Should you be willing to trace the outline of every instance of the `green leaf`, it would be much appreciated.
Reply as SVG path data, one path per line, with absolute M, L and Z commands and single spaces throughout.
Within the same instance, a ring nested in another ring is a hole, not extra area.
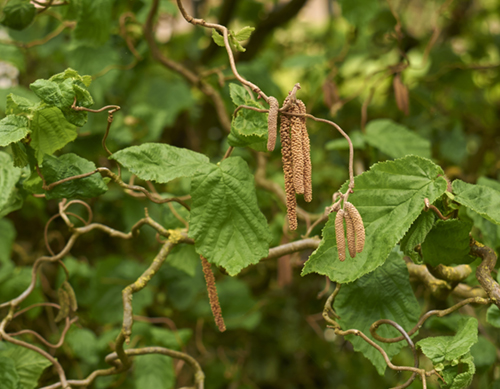
M 190 177 L 196 174 L 198 170 L 209 164 L 209 159 L 204 155 L 187 149 L 179 148 L 167 144 L 151 143 L 146 143 L 139 146 L 134 146 L 118 151 L 109 157 L 128 169 L 141 179 L 149 181 L 155 181 L 159 183 L 165 183 L 180 177 Z
M 424 206 L 424 198 L 428 198 L 432 203 L 446 191 L 446 181 L 442 176 L 443 170 L 429 160 L 415 156 L 408 156 L 401 159 L 376 164 L 372 166 L 370 170 L 357 177 L 355 183 L 354 193 L 349 196 L 349 200 L 358 210 L 362 217 L 366 232 L 366 242 L 363 252 L 358 254 L 352 260 L 346 252 L 347 259 L 344 263 L 338 260 L 335 233 L 335 214 L 331 214 L 323 230 L 323 238 L 318 248 L 311 256 L 303 268 L 302 276 L 313 272 L 328 276 L 332 281 L 343 283 L 351 282 L 372 271 L 384 263 L 394 246 L 399 242 L 422 211 Z M 342 191 L 346 190 L 347 184 L 344 184 Z
M 191 337 L 193 331 L 190 329 L 180 329 L 176 331 L 173 331 L 169 329 L 156 327 L 152 327 L 149 329 L 150 335 L 151 333 L 153 343 L 169 348 L 177 350 L 181 350 L 187 343 Z
M 488 309 L 486 319 L 488 323 L 497 328 L 500 328 L 500 309 L 494 304 L 492 304 Z
M 478 340 L 478 320 L 472 317 L 466 317 L 461 320 L 458 331 L 455 336 L 446 336 L 430 337 L 420 340 L 416 345 L 421 348 L 423 352 L 434 364 L 450 362 L 459 358 L 468 353 L 473 344 L 475 344 Z
M 7 27 L 17 30 L 22 30 L 31 24 L 34 19 L 36 15 L 36 10 L 35 6 L 28 1 L 24 0 L 11 0 L 3 9 L 3 13 L 4 15 L 1 23 Z
M 10 145 L 11 147 L 13 157 L 14 161 L 13 162 L 15 167 L 21 167 L 19 168 L 25 167 L 28 163 L 28 158 L 25 146 L 22 142 L 15 142 Z
M 88 75 L 81 76 L 77 71 L 71 68 L 67 68 L 64 72 L 59 73 L 52 76 L 49 80 L 54 82 L 61 83 L 67 79 L 71 79 L 74 81 L 74 85 L 79 85 L 82 87 L 88 88 L 92 81 L 92 77 Z
M 33 389 L 38 386 L 38 380 L 42 373 L 48 366 L 52 365 L 52 363 L 36 352 L 20 346 L 9 344 L 1 343 L 3 349 L 0 349 L 0 357 L 6 357 L 12 359 L 14 362 L 15 368 L 19 376 L 19 385 L 17 389 Z
M 11 358 L 0 356 L 0 380 L 3 389 L 18 389 L 19 381 L 19 376 L 15 368 L 15 363 Z
M 11 157 L 6 152 L 0 152 L 0 218 L 15 210 L 19 209 L 22 205 L 22 199 L 19 194 L 16 185 L 21 176 L 22 171 L 19 167 L 14 167 Z
M 343 137 L 329 141 L 325 145 L 325 150 L 349 150 L 349 146 L 348 141 Z M 365 142 L 363 134 L 359 131 L 355 130 L 350 132 L 349 136 L 353 145 L 354 149 L 365 149 Z
M 10 257 L 13 243 L 16 235 L 16 231 L 11 221 L 4 218 L 0 220 L 0 285 L 7 279 L 11 277 L 12 272 L 14 269 L 14 264 L 11 260 Z M 2 299 L 6 298 L 2 295 Z
M 93 331 L 86 328 L 79 328 L 73 327 L 66 337 L 66 342 L 71 348 L 77 357 L 86 363 L 92 365 L 96 365 L 99 361 L 99 352 L 98 341 L 96 336 Z
M 195 271 L 200 262 L 200 258 L 198 254 L 197 254 L 193 245 L 176 245 L 169 254 L 166 261 L 172 266 L 184 272 L 192 277 L 195 275 Z
M 364 0 L 340 0 L 339 2 L 342 8 L 342 16 L 346 19 L 352 24 L 359 28 L 366 26 L 371 18 L 375 16 L 381 7 L 378 1 Z
M 20 96 L 11 93 L 7 96 L 6 103 L 6 115 L 17 114 L 30 114 L 35 108 L 36 104 L 24 97 Z
M 145 355 L 134 357 L 134 368 L 135 388 L 140 389 L 148 388 L 163 389 L 171 389 L 175 383 L 175 376 L 172 358 L 164 355 L 154 354 L 147 354 Z
M 388 119 L 378 119 L 369 122 L 366 127 L 366 131 L 364 138 L 367 143 L 383 152 L 385 154 L 392 158 L 399 158 L 411 154 L 427 158 L 431 158 L 431 143 L 427 140 L 418 135 L 407 128 Z
M 55 106 L 59 108 L 68 107 L 72 105 L 74 100 L 74 94 L 72 86 L 72 80 L 68 79 L 61 83 L 57 83 L 49 80 L 40 79 L 30 84 L 30 89 L 43 101 L 47 104 Z
M 234 34 L 234 38 L 238 41 L 242 41 L 246 40 L 250 38 L 251 34 L 255 29 L 254 27 L 244 26 L 241 30 Z
M 35 149 L 35 155 L 39 163 L 41 163 L 45 154 L 51 155 L 56 151 L 60 149 L 77 137 L 77 133 L 75 128 L 72 124 L 68 123 L 59 109 L 54 107 L 36 111 L 32 123 L 32 133 L 31 135 L 32 141 L 29 145 Z
M 381 319 L 387 319 L 395 321 L 408 331 L 415 326 L 418 320 L 420 311 L 419 305 L 412 290 L 409 280 L 409 274 L 401 252 L 393 249 L 384 265 L 378 268 L 374 272 L 364 276 L 352 283 L 342 285 L 339 293 L 334 302 L 335 309 L 341 318 L 339 322 L 344 330 L 354 328 L 361 331 L 373 340 L 369 330 L 372 323 Z M 387 365 L 380 352 L 359 337 L 350 335 L 346 337 L 353 345 L 355 350 L 360 352 L 374 364 L 379 374 L 384 375 Z M 394 343 L 383 343 L 376 341 L 387 353 L 390 359 L 406 345 L 405 341 Z M 381 337 L 396 337 L 401 334 L 389 325 L 381 325 L 377 332 Z
M 257 263 L 262 258 L 268 255 L 269 243 L 272 238 L 266 219 L 258 207 L 256 197 L 254 179 L 245 161 L 239 157 L 225 159 L 216 165 L 207 165 L 206 169 L 197 173 L 192 180 L 192 206 L 191 210 L 189 236 L 195 240 L 195 247 L 197 252 L 205 257 L 210 262 L 223 267 L 233 276 L 249 265 Z
M 66 178 L 90 172 L 96 169 L 95 164 L 73 153 L 68 153 L 57 157 L 46 155 L 43 160 L 42 173 L 45 179 L 47 185 Z M 104 182 L 101 175 L 97 173 L 88 177 L 72 180 L 56 186 L 49 191 L 45 191 L 47 200 L 54 199 L 66 198 L 68 199 L 97 197 L 107 191 L 107 186 Z
M 221 35 L 214 29 L 212 29 L 212 38 L 215 43 L 219 46 L 221 47 L 225 47 L 224 39 L 222 35 Z
M 473 357 L 474 363 L 476 367 L 490 367 L 495 363 L 496 359 L 496 346 L 484 337 L 481 334 L 478 338 L 478 342 L 472 346 L 471 350 L 471 354 Z
M 470 250 L 469 241 L 469 234 L 472 227 L 472 222 L 453 219 L 447 220 L 438 220 L 432 229 L 428 234 L 421 246 L 422 254 L 424 262 L 434 266 L 441 264 L 445 265 L 458 264 L 467 264 L 473 262 L 474 258 L 468 255 Z
M 9 115 L 0 120 L 0 147 L 4 147 L 14 142 L 20 141 L 25 138 L 27 134 L 31 132 L 29 128 L 28 118 L 21 116 L 13 115 Z
M 252 101 L 251 97 L 246 89 L 240 85 L 234 83 L 230 83 L 232 84 L 229 84 L 229 91 L 231 99 L 236 106 L 245 105 L 248 101 Z
M 405 254 L 410 256 L 414 260 L 420 260 L 420 255 L 414 250 L 416 246 L 422 243 L 425 239 L 427 235 L 433 227 L 435 219 L 434 212 L 422 212 L 412 225 L 406 234 L 403 238 L 400 243 L 400 248 Z
M 112 10 L 113 0 L 102 0 L 98 1 L 90 0 L 81 0 L 78 2 L 79 8 L 77 19 L 77 24 L 73 32 L 73 37 L 78 43 L 93 47 L 102 46 L 108 41 L 112 24 Z
M 442 372 L 443 377 L 447 384 L 441 384 L 442 389 L 463 389 L 468 387 L 471 383 L 476 370 L 473 360 L 474 359 L 470 354 L 466 354 L 466 355 L 458 360 L 450 366 L 446 366 Z M 463 367 L 458 365 L 465 365 L 467 366 L 467 370 L 465 372 Z
M 453 181 L 452 186 L 455 197 L 454 201 L 459 203 L 474 211 L 486 219 L 496 224 L 500 224 L 500 192 L 490 187 L 479 185 L 469 184 L 457 179 Z

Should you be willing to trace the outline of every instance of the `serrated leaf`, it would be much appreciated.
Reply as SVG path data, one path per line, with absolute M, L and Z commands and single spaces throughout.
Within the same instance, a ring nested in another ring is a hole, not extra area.
M 0 120 L 0 147 L 4 147 L 14 142 L 20 141 L 25 138 L 27 134 L 31 132 L 29 127 L 29 123 L 27 118 L 23 116 L 9 115 Z
M 65 71 L 54 75 L 48 80 L 53 81 L 60 83 L 65 82 L 63 81 L 67 79 L 71 79 L 77 84 L 82 83 L 84 87 L 88 88 L 92 81 L 92 77 L 88 75 L 81 76 L 77 71 L 71 68 L 67 68 Z
M 151 143 L 146 143 L 139 146 L 133 146 L 119 151 L 108 157 L 115 160 L 128 169 L 141 179 L 161 183 L 165 183 L 180 177 L 190 177 L 196 174 L 199 169 L 209 164 L 209 159 L 204 155 L 187 149 L 179 148 L 167 144 Z
M 49 156 L 44 157 L 42 169 L 41 169 L 47 185 L 66 178 L 90 172 L 96 169 L 95 164 L 73 153 L 67 153 L 59 157 Z M 55 199 L 66 198 L 68 199 L 97 197 L 107 191 L 107 186 L 104 182 L 101 175 L 97 173 L 88 177 L 72 180 L 56 186 L 45 193 L 47 199 Z
M 417 323 L 420 311 L 419 305 L 412 290 L 406 265 L 402 258 L 402 253 L 397 250 L 393 250 L 384 264 L 372 273 L 364 276 L 352 283 L 342 285 L 339 293 L 334 302 L 335 309 L 341 318 L 339 322 L 344 330 L 355 328 L 361 331 L 373 340 L 369 331 L 371 324 L 379 319 L 389 319 L 395 321 L 408 331 Z M 352 335 L 346 337 L 353 345 L 355 350 L 360 352 L 374 364 L 379 374 L 383 375 L 387 366 L 386 362 L 380 353 L 362 339 Z M 390 359 L 406 345 L 405 341 L 394 343 L 383 343 L 376 341 L 387 353 Z M 384 325 L 379 327 L 377 333 L 381 336 L 389 338 L 401 335 L 391 326 Z
M 500 192 L 490 187 L 479 185 L 469 184 L 457 179 L 453 181 L 452 186 L 455 197 L 454 201 L 455 201 L 463 205 L 477 213 L 486 219 L 496 224 L 500 224 Z
M 225 47 L 224 39 L 222 35 L 218 33 L 215 29 L 212 29 L 212 38 L 215 43 L 219 46 L 221 47 Z
M 366 132 L 363 137 L 367 143 L 383 152 L 385 154 L 392 158 L 399 158 L 408 155 L 415 155 L 427 158 L 431 158 L 431 143 L 417 134 L 413 132 L 404 126 L 396 123 L 388 119 L 378 119 L 369 122 L 366 127 Z
M 454 364 L 445 366 L 441 373 L 446 383 L 441 383 L 440 387 L 444 389 L 463 389 L 468 387 L 472 381 L 473 376 L 476 370 L 474 365 L 473 358 L 470 354 L 467 354 L 458 360 Z M 464 371 L 463 365 L 467 365 L 467 369 L 468 370 Z
M 416 345 L 421 348 L 423 353 L 435 364 L 441 363 L 450 362 L 463 356 L 468 353 L 473 344 L 477 343 L 478 337 L 478 320 L 472 317 L 466 317 L 461 320 L 458 331 L 455 336 L 446 336 L 430 337 L 420 340 Z
M 193 245 L 176 245 L 169 254 L 166 261 L 171 266 L 183 271 L 187 274 L 192 277 L 195 275 L 195 271 L 200 262 L 200 258 L 198 254 L 197 254 Z
M 17 389 L 33 389 L 38 386 L 38 380 L 42 373 L 48 366 L 52 365 L 52 363 L 36 352 L 20 346 L 2 343 L 4 349 L 0 349 L 0 357 L 6 357 L 12 359 L 14 362 L 15 368 L 19 376 L 19 385 Z
M 134 357 L 134 368 L 135 388 L 140 389 L 148 388 L 163 389 L 171 389 L 175 383 L 175 376 L 172 359 L 168 356 L 156 354 L 147 354 L 145 355 Z
M 18 389 L 19 381 L 19 376 L 15 368 L 15 363 L 11 358 L 0 356 L 0 381 L 2 384 L 2 389 Z
M 339 262 L 336 244 L 335 231 L 335 213 L 331 214 L 323 230 L 323 237 L 319 247 L 311 256 L 303 268 L 302 276 L 313 272 L 328 276 L 332 281 L 343 283 L 351 282 L 372 271 L 384 263 L 394 246 L 399 242 L 422 211 L 424 206 L 424 198 L 428 198 L 432 203 L 446 191 L 446 182 L 444 178 L 439 176 L 443 174 L 442 169 L 429 160 L 415 156 L 408 156 L 397 160 L 379 163 L 372 166 L 370 170 L 355 178 L 355 184 L 354 193 L 349 196 L 349 200 L 358 210 L 362 217 L 366 232 L 366 242 L 363 252 L 358 254 L 353 260 L 346 252 L 347 259 L 343 262 Z M 342 193 L 346 190 L 347 184 L 343 185 Z
M 255 29 L 254 27 L 244 26 L 241 30 L 234 34 L 234 38 L 238 41 L 242 41 L 246 40 L 250 38 L 251 34 Z
M 34 19 L 36 15 L 36 9 L 33 4 L 28 1 L 20 0 L 10 0 L 7 4 L 3 9 L 3 13 L 4 15 L 1 23 L 7 27 L 17 30 L 22 30 L 30 25 Z
M 415 247 L 420 244 L 424 241 L 427 235 L 431 230 L 434 224 L 435 219 L 434 212 L 422 212 L 412 225 L 406 234 L 403 238 L 400 243 L 400 248 L 404 253 L 404 254 L 408 255 L 413 259 L 421 259 L 417 252 L 414 251 Z
M 49 105 L 55 106 L 59 108 L 68 107 L 72 105 L 74 100 L 73 82 L 71 79 L 67 79 L 63 82 L 59 83 L 48 80 L 40 79 L 30 84 L 30 89 L 44 102 Z
M 248 101 L 252 101 L 251 97 L 246 89 L 240 85 L 234 83 L 230 83 L 232 84 L 229 84 L 229 91 L 231 99 L 236 106 L 245 105 Z
M 6 115 L 17 114 L 28 114 L 32 112 L 36 104 L 26 98 L 11 93 L 7 96 L 6 103 Z
M 102 0 L 98 1 L 90 0 L 80 0 L 78 3 L 78 8 L 77 24 L 73 32 L 73 38 L 79 43 L 87 46 L 94 47 L 102 46 L 104 44 L 108 41 L 112 24 L 112 10 L 113 0 Z
M 225 159 L 216 165 L 208 165 L 203 171 L 199 171 L 192 179 L 192 206 L 191 210 L 189 236 L 195 240 L 196 251 L 210 262 L 223 267 L 233 276 L 249 265 L 257 263 L 262 258 L 268 255 L 269 243 L 272 238 L 266 219 L 258 207 L 256 197 L 254 179 L 245 161 L 239 157 Z
M 472 227 L 472 223 L 456 219 L 451 219 L 447 220 L 438 220 L 432 229 L 428 234 L 421 246 L 422 256 L 424 262 L 433 266 L 440 264 L 446 265 L 457 264 L 464 264 L 471 263 L 475 258 L 468 256 L 470 249 L 469 234 Z
M 66 120 L 60 110 L 55 107 L 42 109 L 36 112 L 32 121 L 32 133 L 31 135 L 32 141 L 29 145 L 35 149 L 35 154 L 38 164 L 42 162 L 44 155 L 51 155 L 56 151 L 60 149 L 77 137 L 77 133 L 75 127 Z
M 486 319 L 488 323 L 497 328 L 500 328 L 500 309 L 494 304 L 492 304 L 488 309 Z
M 19 209 L 22 205 L 22 199 L 18 193 L 16 186 L 21 176 L 22 171 L 19 167 L 14 167 L 11 157 L 6 152 L 0 152 L 0 218 L 13 211 Z

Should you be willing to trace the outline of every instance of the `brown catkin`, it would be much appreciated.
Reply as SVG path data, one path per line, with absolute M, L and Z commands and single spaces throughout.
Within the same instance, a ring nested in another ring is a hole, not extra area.
M 268 100 L 269 105 L 268 124 L 268 140 L 267 147 L 268 151 L 273 151 L 275 147 L 277 135 L 277 125 L 279 105 L 278 101 L 274 96 L 270 96 Z
M 301 131 L 303 152 L 304 164 L 303 176 L 304 194 L 304 198 L 306 202 L 312 202 L 312 166 L 310 156 L 310 142 L 306 125 L 306 118 L 301 116 Z M 300 100 L 296 100 L 299 108 L 299 113 L 306 114 L 306 105 Z
M 361 216 L 356 208 L 349 202 L 344 203 L 344 208 L 346 212 L 350 217 L 352 219 L 356 235 L 356 252 L 361 253 L 363 250 L 365 242 L 365 231 L 363 223 Z
M 65 280 L 62 284 L 62 288 L 67 292 L 69 298 L 70 306 L 71 310 L 75 312 L 78 309 L 78 305 L 75 293 L 71 285 L 66 281 Z
M 340 261 L 344 261 L 346 258 L 345 251 L 346 253 L 346 248 L 344 234 L 344 226 L 343 228 L 344 222 L 344 212 L 341 208 L 337 213 L 335 221 L 335 226 L 336 238 L 338 254 Z
M 208 294 L 211 308 L 214 318 L 216 324 L 220 332 L 224 332 L 226 329 L 220 306 L 215 283 L 215 279 L 212 271 L 211 266 L 207 259 L 200 255 L 203 270 L 207 287 Z
M 59 301 L 60 309 L 57 316 L 56 315 L 55 321 L 56 323 L 64 319 L 69 316 L 70 312 L 70 299 L 68 294 L 63 288 L 59 288 L 58 291 L 58 297 Z
M 351 258 L 354 258 L 356 255 L 356 242 L 355 229 L 353 221 L 351 217 L 350 216 L 349 212 L 344 211 L 344 215 L 346 227 L 346 234 L 348 250 Z
M 296 200 L 293 179 L 293 173 L 291 144 L 290 131 L 290 127 L 291 123 L 290 118 L 284 115 L 281 115 L 280 124 L 280 134 L 282 149 L 282 159 L 284 175 L 286 198 L 287 213 L 289 226 L 290 230 L 297 230 Z M 286 99 L 284 105 L 287 101 Z
M 301 117 L 291 116 L 291 144 L 293 167 L 293 181 L 296 194 L 304 194 L 304 151 L 302 143 L 303 139 L 302 130 L 302 123 L 303 121 Z M 293 105 L 289 112 L 293 113 L 300 113 L 300 107 L 298 103 L 301 100 L 297 100 L 297 104 Z

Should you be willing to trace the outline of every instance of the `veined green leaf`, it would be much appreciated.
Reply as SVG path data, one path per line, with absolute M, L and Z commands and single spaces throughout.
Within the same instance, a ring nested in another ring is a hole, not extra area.
M 474 362 L 474 358 L 469 353 L 455 361 L 452 365 L 448 365 L 443 369 L 442 374 L 446 384 L 439 385 L 444 389 L 461 389 L 469 387 L 471 383 L 476 370 Z M 459 367 L 458 365 L 467 365 L 467 369 L 465 372 L 462 366 Z
M 77 19 L 77 24 L 73 32 L 73 36 L 75 40 L 82 44 L 93 47 L 101 46 L 107 42 L 109 37 L 112 24 L 112 10 L 113 0 L 102 0 L 98 1 L 90 0 L 80 0 L 78 4 L 79 8 Z
M 34 19 L 36 15 L 36 10 L 35 6 L 28 1 L 18 0 L 12 0 L 7 3 L 3 9 L 3 17 L 1 23 L 7 27 L 17 30 L 22 30 L 30 25 Z
M 358 254 L 353 260 L 346 252 L 347 259 L 343 262 L 339 261 L 337 251 L 335 233 L 335 214 L 331 214 L 323 230 L 323 238 L 318 248 L 311 256 L 304 266 L 302 273 L 304 275 L 314 272 L 328 276 L 333 281 L 344 283 L 351 282 L 372 271 L 384 263 L 394 246 L 399 242 L 422 211 L 424 206 L 424 198 L 428 198 L 431 203 L 444 193 L 446 189 L 446 182 L 442 175 L 442 169 L 429 160 L 415 156 L 408 156 L 400 159 L 376 164 L 368 171 L 355 178 L 355 184 L 354 193 L 349 196 L 349 200 L 358 210 L 362 217 L 366 232 L 366 242 L 363 252 Z M 347 190 L 347 184 L 344 184 L 342 191 Z
M 0 218 L 13 211 L 19 209 L 22 205 L 22 199 L 18 193 L 16 186 L 21 176 L 22 171 L 19 167 L 14 167 L 10 155 L 4 152 L 0 152 Z
M 0 380 L 3 389 L 18 389 L 19 385 L 19 376 L 15 368 L 15 363 L 11 358 L 0 356 Z
M 374 340 L 369 331 L 371 324 L 379 319 L 389 319 L 395 321 L 408 331 L 416 325 L 419 317 L 420 308 L 410 285 L 408 271 L 400 250 L 393 250 L 384 264 L 373 272 L 362 277 L 352 283 L 342 285 L 339 293 L 334 302 L 335 309 L 341 318 L 339 322 L 344 330 L 354 328 L 360 330 L 381 346 L 391 358 L 399 352 L 406 345 L 405 341 L 394 343 L 382 343 Z M 362 339 L 353 335 L 345 337 L 353 344 L 355 350 L 360 352 L 374 364 L 379 374 L 384 375 L 387 365 L 381 354 L 373 347 L 368 344 Z M 399 332 L 389 325 L 379 326 L 377 333 L 381 336 L 389 338 L 400 336 Z
M 95 164 L 73 153 L 68 153 L 57 157 L 45 155 L 43 162 L 42 171 L 47 185 L 66 178 L 90 172 L 96 169 Z M 47 199 L 56 199 L 65 198 L 69 199 L 78 198 L 89 198 L 99 196 L 107 191 L 107 186 L 104 182 L 100 174 L 96 173 L 88 177 L 72 180 L 56 186 L 45 193 Z
M 0 120 L 0 147 L 4 147 L 14 142 L 20 141 L 21 139 L 25 138 L 27 134 L 31 132 L 29 128 L 28 118 L 21 116 L 13 115 L 9 115 Z
M 35 109 L 36 103 L 35 103 L 24 97 L 20 96 L 11 93 L 7 96 L 6 103 L 6 115 L 19 114 L 29 114 Z
M 435 219 L 434 212 L 422 212 L 412 225 L 406 234 L 401 241 L 400 248 L 405 254 L 410 256 L 414 260 L 420 261 L 421 259 L 419 254 L 414 250 L 416 246 L 422 243 L 425 239 L 427 235 L 433 227 Z
M 434 266 L 441 264 L 445 265 L 458 264 L 465 264 L 470 263 L 476 259 L 468 255 L 470 250 L 469 241 L 469 234 L 472 227 L 472 223 L 465 221 L 454 219 L 448 220 L 438 220 L 430 232 L 429 232 L 421 246 L 422 254 L 424 262 Z
M 224 39 L 222 35 L 217 32 L 217 30 L 213 29 L 212 30 L 212 38 L 213 40 L 218 46 L 225 47 Z
M 488 309 L 486 319 L 488 323 L 497 328 L 500 328 L 500 309 L 494 304 L 492 304 Z
M 365 141 L 385 154 L 392 158 L 400 158 L 411 154 L 427 158 L 431 158 L 431 143 L 414 132 L 410 131 L 407 127 L 396 123 L 388 119 L 378 119 L 369 122 L 366 127 L 366 132 L 364 136 Z
M 154 354 L 148 354 L 140 356 L 134 358 L 134 366 L 135 388 L 138 389 L 150 388 L 161 389 L 171 389 L 175 383 L 175 376 L 172 358 L 164 355 Z
M 45 154 L 51 155 L 56 151 L 60 149 L 77 137 L 77 133 L 75 127 L 67 121 L 59 109 L 54 107 L 36 111 L 32 123 L 32 141 L 30 144 L 35 150 L 35 155 L 39 163 L 41 163 Z
M 475 344 L 478 340 L 478 320 L 472 317 L 462 318 L 459 328 L 455 336 L 442 336 L 425 338 L 419 341 L 416 346 L 421 348 L 423 352 L 434 364 L 451 362 L 467 354 L 474 343 Z
M 195 275 L 196 268 L 200 262 L 200 258 L 198 254 L 197 254 L 193 245 L 176 245 L 172 250 L 165 261 L 171 266 L 183 271 L 192 277 Z
M 74 98 L 74 94 L 72 86 L 73 82 L 70 78 L 61 83 L 57 83 L 53 81 L 41 79 L 38 79 L 30 85 L 30 89 L 44 102 L 49 105 L 55 106 L 59 108 L 68 107 L 72 105 Z
M 0 349 L 0 357 L 7 357 L 14 361 L 15 368 L 19 376 L 19 386 L 15 389 L 33 389 L 38 386 L 38 379 L 45 369 L 52 364 L 51 362 L 36 352 L 23 347 L 2 342 Z
M 482 185 L 477 185 L 466 183 L 460 180 L 454 180 L 452 184 L 455 201 L 463 205 L 477 213 L 486 219 L 496 224 L 500 224 L 500 192 L 490 187 Z
M 133 146 L 119 151 L 108 157 L 115 160 L 128 169 L 141 179 L 149 181 L 155 181 L 159 183 L 165 183 L 180 177 L 190 177 L 196 174 L 199 169 L 209 164 L 209 159 L 205 155 L 189 150 L 165 144 L 151 143 L 146 143 L 139 146 Z
M 52 76 L 49 80 L 59 83 L 65 82 L 63 81 L 67 79 L 72 79 L 75 83 L 75 85 L 79 85 L 79 83 L 83 84 L 82 86 L 88 88 L 92 81 L 92 77 L 88 75 L 81 76 L 77 71 L 71 68 L 67 68 L 64 72 L 59 73 Z
M 203 171 L 199 171 L 192 179 L 192 206 L 191 210 L 189 236 L 195 240 L 196 251 L 210 262 L 225 268 L 230 275 L 235 275 L 250 264 L 254 264 L 267 255 L 272 237 L 265 218 L 258 207 L 253 176 L 250 172 L 245 161 L 238 157 L 226 159 L 216 165 L 208 165 Z
M 250 38 L 251 34 L 255 29 L 254 27 L 246 26 L 241 29 L 241 30 L 234 34 L 234 38 L 238 41 L 242 41 L 246 40 Z
M 240 85 L 234 83 L 230 83 L 232 84 L 229 84 L 229 91 L 231 99 L 236 106 L 243 105 L 245 105 L 247 101 L 252 100 L 251 97 L 246 89 Z

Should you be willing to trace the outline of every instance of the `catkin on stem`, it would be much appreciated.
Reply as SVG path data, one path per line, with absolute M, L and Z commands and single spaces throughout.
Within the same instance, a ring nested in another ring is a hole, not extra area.
M 301 131 L 304 163 L 303 174 L 304 196 L 305 202 L 312 202 L 312 167 L 310 155 L 310 142 L 306 124 L 306 117 L 300 117 L 301 121 Z M 306 114 L 306 106 L 301 100 L 297 100 L 297 104 L 299 108 L 299 113 Z
M 274 96 L 270 96 L 268 100 L 269 105 L 268 124 L 268 140 L 267 147 L 268 151 L 273 151 L 275 147 L 277 135 L 277 125 L 279 105 L 278 101 Z
M 339 259 L 343 262 L 346 258 L 345 251 L 346 253 L 346 248 L 344 234 L 344 210 L 340 209 L 337 213 L 335 221 L 335 225 L 336 239 L 338 253 Z
M 356 235 L 356 252 L 360 254 L 363 250 L 365 242 L 365 231 L 363 223 L 361 216 L 355 206 L 349 202 L 345 202 L 344 207 L 345 211 L 349 216 L 352 219 Z
M 284 115 L 281 115 L 280 128 L 280 133 L 282 149 L 282 159 L 284 175 L 286 198 L 286 202 L 288 221 L 290 230 L 296 230 L 297 228 L 296 202 L 295 191 L 293 180 L 292 152 L 291 147 L 290 129 L 291 123 L 290 118 Z
M 349 252 L 351 258 L 354 258 L 356 255 L 356 242 L 355 229 L 353 221 L 351 217 L 350 216 L 349 212 L 344 211 L 344 217 L 346 224 L 346 230 L 347 244 Z
M 211 308 L 214 318 L 216 324 L 220 332 L 224 332 L 226 329 L 220 306 L 215 283 L 215 279 L 212 271 L 211 266 L 207 259 L 200 255 L 203 270 L 207 287 L 208 294 Z
M 303 140 L 302 128 L 303 124 L 303 118 L 296 116 L 291 116 L 291 144 L 293 167 L 293 179 L 295 191 L 298 194 L 304 194 L 304 150 L 302 142 Z M 300 111 L 299 100 L 297 100 L 297 104 L 293 105 L 289 112 L 293 113 L 301 113 Z

